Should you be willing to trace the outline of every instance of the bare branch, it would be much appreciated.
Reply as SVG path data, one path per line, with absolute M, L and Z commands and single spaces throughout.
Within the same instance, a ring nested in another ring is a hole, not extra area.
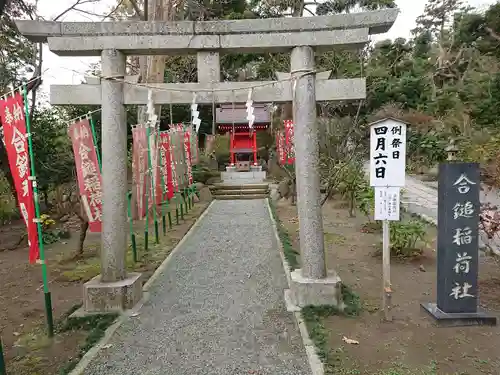
M 485 27 L 485 29 L 489 34 L 491 37 L 500 42 L 500 35 L 495 32 L 494 30 L 489 27 Z
M 124 0 L 120 0 L 116 6 L 105 16 L 104 16 L 102 20 L 104 21 L 106 19 L 110 17 L 117 11 L 119 7 L 123 4 Z
M 33 13 L 23 0 L 19 0 L 18 3 L 18 4 L 25 13 L 29 16 L 31 20 L 34 20 L 34 15 Z
M 329 180 L 335 183 L 330 183 L 326 190 L 326 194 L 320 203 L 322 207 L 332 194 L 336 186 L 336 182 L 339 178 L 334 178 Z M 357 111 L 356 116 L 350 129 L 346 137 L 347 139 L 357 126 L 359 122 L 360 114 L 364 101 L 360 101 L 358 107 Z M 345 164 L 338 170 L 337 175 L 342 172 L 344 168 L 348 166 L 351 161 L 357 154 L 357 150 L 353 150 L 345 162 Z
M 140 18 L 140 19 L 144 19 L 144 15 L 139 6 L 138 5 L 136 0 L 130 0 L 130 2 L 135 11 Z
M 43 59 L 43 43 L 39 43 L 38 46 L 38 54 L 39 52 L 37 65 L 32 79 L 34 79 L 38 77 L 41 77 L 42 73 Z M 41 85 L 41 81 L 40 80 L 40 85 L 34 87 L 31 92 L 31 104 L 30 108 L 29 117 L 30 121 L 33 122 L 34 113 L 36 105 L 37 90 L 40 86 Z
M 69 12 L 75 9 L 77 6 L 89 3 L 95 3 L 99 1 L 100 0 L 76 0 L 76 2 L 71 6 L 65 10 L 55 17 L 52 21 L 56 21 L 62 17 Z
M 103 21 L 104 20 L 110 16 L 102 16 L 102 14 L 98 14 L 93 12 L 78 8 L 73 8 L 72 11 L 73 11 L 85 14 L 90 16 L 97 17 L 103 17 Z
M 316 16 L 316 14 L 306 7 L 304 7 L 304 10 L 311 14 L 312 16 Z

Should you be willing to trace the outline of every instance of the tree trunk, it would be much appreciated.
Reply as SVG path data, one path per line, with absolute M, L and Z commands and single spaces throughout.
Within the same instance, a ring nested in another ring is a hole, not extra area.
M 89 222 L 80 218 L 80 230 L 78 246 L 77 252 L 77 256 L 83 256 L 84 252 L 84 243 L 89 226 Z
M 14 199 L 16 204 L 16 208 L 19 208 L 19 203 L 17 193 L 15 186 L 13 177 L 10 169 L 7 152 L 3 142 L 0 142 L 0 169 L 5 177 L 8 183 L 12 193 Z
M 139 57 L 141 82 L 152 83 L 163 83 L 164 79 L 166 59 L 166 56 L 148 56 L 148 57 Z M 150 0 L 148 3 L 148 17 L 147 21 L 172 21 L 175 19 L 176 9 L 179 9 L 181 5 L 181 1 L 169 0 Z M 144 106 L 139 108 L 138 115 L 138 124 L 144 124 L 147 122 L 147 118 L 146 107 Z M 159 119 L 161 115 L 161 106 L 155 106 L 155 111 Z

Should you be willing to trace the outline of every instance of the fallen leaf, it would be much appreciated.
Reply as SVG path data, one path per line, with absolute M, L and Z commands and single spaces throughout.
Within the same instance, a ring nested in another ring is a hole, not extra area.
M 105 349 L 108 349 L 112 347 L 112 345 L 110 344 L 106 344 L 108 345 L 105 345 L 101 348 Z
M 343 341 L 348 344 L 359 345 L 359 341 L 347 338 L 348 337 L 343 336 Z

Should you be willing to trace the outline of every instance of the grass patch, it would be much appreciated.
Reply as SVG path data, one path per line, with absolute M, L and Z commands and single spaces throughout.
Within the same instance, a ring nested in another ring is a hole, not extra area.
M 67 270 L 62 272 L 60 277 L 67 281 L 74 282 L 84 282 L 88 281 L 99 274 L 101 269 L 100 260 L 98 257 L 94 257 L 80 261 L 78 261 L 73 269 Z
M 19 353 L 12 361 L 13 369 L 11 369 L 12 373 L 36 375 L 42 373 L 47 373 L 47 366 L 52 366 L 50 374 L 68 375 L 76 366 L 84 355 L 103 337 L 106 330 L 116 319 L 120 314 L 98 314 L 90 316 L 78 318 L 71 318 L 70 315 L 80 308 L 82 304 L 77 304 L 63 314 L 55 323 L 55 338 L 48 338 L 45 325 L 41 324 L 30 332 L 21 336 L 15 345 L 19 348 Z M 70 346 L 63 349 L 69 355 L 63 358 L 70 358 L 70 360 L 60 368 L 59 362 L 53 362 L 52 354 L 57 353 L 68 337 L 72 337 Z
M 56 327 L 56 332 L 60 334 L 68 332 L 83 331 L 87 332 L 87 336 L 83 344 L 79 347 L 78 352 L 75 357 L 60 369 L 58 375 L 67 375 L 74 369 L 81 359 L 104 335 L 107 328 L 114 323 L 119 314 L 101 314 L 84 317 L 72 318 L 68 316 L 80 306 L 76 306 L 73 310 L 66 314 L 66 318 L 58 323 Z
M 342 312 L 335 306 L 308 306 L 302 309 L 302 315 L 305 322 L 311 339 L 316 347 L 316 351 L 325 366 L 325 375 L 355 375 L 368 374 L 365 372 L 361 372 L 359 364 L 355 359 L 349 357 L 344 345 L 334 349 L 329 348 L 328 337 L 328 331 L 324 324 L 324 319 L 333 316 L 355 317 L 359 315 L 362 310 L 362 305 L 359 296 L 347 286 L 342 284 L 341 291 L 343 300 L 345 304 L 345 308 Z M 412 369 L 400 363 L 393 363 L 391 368 L 383 370 L 375 370 L 369 374 L 378 375 L 437 375 L 437 367 L 434 361 L 430 365 L 419 369 Z
M 324 233 L 325 241 L 330 244 L 341 245 L 345 244 L 347 240 L 345 236 L 339 234 L 326 232 Z
M 276 208 L 274 204 L 270 198 L 268 198 L 269 205 L 271 209 L 272 215 L 276 222 L 278 234 L 283 247 L 284 256 L 287 261 L 289 266 L 292 271 L 298 268 L 300 263 L 299 258 L 300 254 L 293 247 L 291 239 L 286 229 L 280 219 L 277 213 Z
M 400 363 L 394 363 L 390 369 L 385 370 L 381 370 L 376 373 L 376 375 L 437 375 L 437 366 L 435 362 L 433 362 L 425 368 L 421 369 L 412 369 L 405 365 Z M 454 375 L 463 375 L 458 373 Z
M 344 310 L 340 310 L 337 306 L 326 305 L 322 306 L 307 306 L 302 309 L 302 315 L 307 327 L 311 339 L 315 345 L 317 354 L 325 365 L 325 370 L 327 374 L 333 374 L 336 366 L 332 366 L 334 356 L 330 352 L 328 345 L 328 333 L 322 321 L 326 318 L 335 315 L 351 317 L 355 317 L 359 315 L 362 309 L 359 296 L 346 285 L 341 284 L 341 289 L 342 299 L 345 305 Z M 341 374 L 349 374 L 347 371 Z M 357 374 L 355 372 L 351 374 Z

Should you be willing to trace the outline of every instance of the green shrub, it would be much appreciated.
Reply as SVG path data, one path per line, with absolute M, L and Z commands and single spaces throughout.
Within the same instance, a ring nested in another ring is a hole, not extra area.
M 423 250 L 418 248 L 417 247 L 418 243 L 425 240 L 425 225 L 421 222 L 417 220 L 412 220 L 408 222 L 391 222 L 390 229 L 391 254 L 398 257 L 409 257 L 422 254 Z

